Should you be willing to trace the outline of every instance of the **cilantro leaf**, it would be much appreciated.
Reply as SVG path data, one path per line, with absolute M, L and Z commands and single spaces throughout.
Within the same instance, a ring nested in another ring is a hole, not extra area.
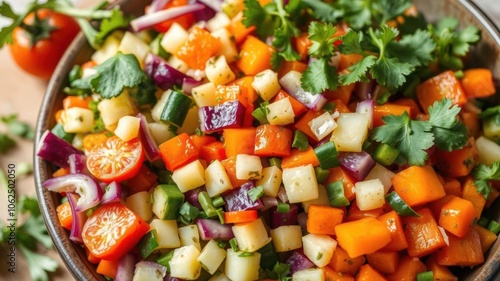
M 95 36 L 94 41 L 97 47 L 103 43 L 106 36 L 110 34 L 114 30 L 127 27 L 129 25 L 130 19 L 124 16 L 122 11 L 116 7 L 112 12 L 111 17 L 103 19 L 100 25 L 99 30 Z
M 397 148 L 400 152 L 400 156 L 411 165 L 423 165 L 427 159 L 429 155 L 424 151 L 430 148 L 433 144 L 434 136 L 429 132 L 432 127 L 428 122 L 411 120 L 407 112 L 402 113 L 404 114 L 398 116 L 390 115 L 381 117 L 385 124 L 379 127 L 375 128 L 372 135 L 373 139 L 379 142 L 389 144 Z
M 352 28 L 357 30 L 368 27 L 385 23 L 389 20 L 396 18 L 398 16 L 403 14 L 405 10 L 411 6 L 412 4 L 410 0 L 380 0 L 376 1 L 366 0 L 340 0 L 335 3 L 335 8 L 341 12 L 342 10 L 343 18 Z
M 293 279 L 289 276 L 291 269 L 291 265 L 285 263 L 277 262 L 274 266 L 272 270 L 268 272 L 269 277 L 270 277 L 279 281 L 289 281 Z
M 422 66 L 426 65 L 433 60 L 433 52 L 436 46 L 436 45 L 429 32 L 422 30 L 418 30 L 414 33 L 405 35 L 397 42 L 391 42 L 388 46 L 388 50 L 389 54 L 393 57 L 397 57 L 403 62 L 411 64 L 417 66 Z
M 429 123 L 434 126 L 444 128 L 450 128 L 454 126 L 458 122 L 456 118 L 461 109 L 456 105 L 452 106 L 452 101 L 449 99 L 442 99 L 444 100 L 437 101 L 431 106 L 428 108 L 429 116 Z
M 370 70 L 370 73 L 375 80 L 380 84 L 386 86 L 390 90 L 395 90 L 406 82 L 406 76 L 410 74 L 415 69 L 411 64 L 402 62 L 395 58 L 388 58 L 380 59 L 380 57 Z
M 308 34 L 309 34 L 308 38 L 311 40 L 312 44 L 309 48 L 308 52 L 311 56 L 318 57 L 316 58 L 327 56 L 327 57 L 332 56 L 334 50 L 334 46 L 333 44 L 335 40 L 334 36 L 337 30 L 332 24 L 328 23 L 323 23 L 313 22 L 309 25 Z
M 25 257 L 28 264 L 28 267 L 30 271 L 30 275 L 32 280 L 39 281 L 48 281 L 49 279 L 47 272 L 55 272 L 58 266 L 57 261 L 49 257 L 35 253 L 28 248 L 22 244 L 18 244 L 21 251 Z
M 337 71 L 336 67 L 329 65 L 329 59 L 321 58 L 311 62 L 306 70 L 302 73 L 301 82 L 302 88 L 307 91 L 314 93 L 320 93 L 328 89 L 336 89 L 339 85 Z
M 452 103 L 450 99 L 444 99 L 429 106 L 429 118 L 428 122 L 432 125 L 432 132 L 435 138 L 435 145 L 441 150 L 451 151 L 455 149 L 459 149 L 465 146 L 468 138 L 466 125 L 458 121 L 457 116 L 461 109 L 456 105 L 452 106 Z
M 378 1 L 374 1 L 372 2 L 375 12 L 376 10 L 375 16 L 380 15 L 378 19 L 378 23 L 384 23 L 404 13 L 412 4 L 411 0 L 380 0 Z
M 465 56 L 469 50 L 470 48 L 470 44 L 478 42 L 480 38 L 478 28 L 474 26 L 469 26 L 460 31 L 453 41 L 453 48 L 452 50 L 454 55 L 461 56 Z
M 319 0 L 302 0 L 302 2 L 309 6 L 312 10 L 312 16 L 319 20 L 327 22 L 338 22 L 343 15 L 343 11 L 329 4 Z
M 0 154 L 6 153 L 7 151 L 16 146 L 16 142 L 6 134 L 0 133 Z
M 242 22 L 246 27 L 255 26 L 256 28 L 256 32 L 259 36 L 264 37 L 269 36 L 273 34 L 273 29 L 268 27 L 274 26 L 271 16 L 260 4 L 257 0 L 244 0 L 244 4 L 245 8 L 243 11 L 243 17 Z
M 443 151 L 450 151 L 464 147 L 467 143 L 467 129 L 463 123 L 457 123 L 456 125 L 449 129 L 437 127 L 432 127 L 432 132 L 435 138 L 435 143 L 438 148 Z
M 339 47 L 341 53 L 346 54 L 364 54 L 364 49 L 362 46 L 363 37 L 364 37 L 362 32 L 357 32 L 353 30 L 349 30 L 341 39 L 342 43 Z
M 113 57 L 107 60 L 94 68 L 98 72 L 92 76 L 91 75 L 90 84 L 93 91 L 100 94 L 102 98 L 109 99 L 120 95 L 123 91 L 125 87 L 131 88 L 139 85 L 149 79 L 148 77 L 141 68 L 135 56 L 131 54 L 123 54 L 119 52 Z
M 28 123 L 21 121 L 18 119 L 16 114 L 12 114 L 7 116 L 1 116 L 0 121 L 7 125 L 9 133 L 13 135 L 28 139 L 33 139 L 34 137 L 35 132 L 34 131 Z
M 348 85 L 356 82 L 363 81 L 363 82 L 368 81 L 367 75 L 366 74 L 368 69 L 374 65 L 376 63 L 377 59 L 375 56 L 371 55 L 364 57 L 361 61 L 349 67 L 348 69 L 350 72 L 346 74 L 342 74 L 339 78 L 341 83 L 344 85 Z
M 483 195 L 487 200 L 492 190 L 489 184 L 489 180 L 500 180 L 500 161 L 495 161 L 489 166 L 482 164 L 477 165 L 473 170 L 472 174 L 476 179 L 475 184 L 477 187 L 477 191 Z

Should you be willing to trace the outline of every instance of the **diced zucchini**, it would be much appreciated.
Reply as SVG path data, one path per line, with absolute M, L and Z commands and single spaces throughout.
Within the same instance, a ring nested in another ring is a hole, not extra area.
M 276 125 L 287 125 L 293 123 L 295 117 L 292 105 L 288 97 L 281 99 L 276 101 L 266 106 L 267 111 L 267 119 L 269 124 Z
M 270 232 L 274 246 L 277 252 L 284 252 L 292 250 L 302 248 L 302 231 L 300 225 L 285 225 L 271 230 Z
M 205 184 L 205 170 L 199 159 L 198 159 L 182 167 L 177 169 L 173 172 L 171 177 L 178 187 L 181 192 L 183 193 L 201 186 Z
M 216 93 L 216 86 L 213 82 L 209 82 L 193 88 L 192 91 L 192 95 L 195 102 L 198 107 L 209 106 L 213 106 L 217 105 L 215 93 Z
M 318 197 L 315 199 L 310 200 L 302 202 L 302 205 L 305 212 L 307 213 L 310 206 L 311 205 L 316 205 L 329 206 L 330 204 L 328 195 L 327 191 L 325 187 L 321 185 L 318 185 Z
M 119 119 L 124 116 L 131 115 L 136 115 L 135 107 L 129 96 L 128 92 L 124 90 L 119 96 L 109 99 L 103 99 L 98 103 L 97 107 L 101 115 L 102 121 L 106 129 L 110 131 L 114 131 L 117 125 Z
M 205 74 L 209 81 L 217 85 L 224 85 L 234 80 L 235 79 L 235 75 L 228 64 L 226 60 L 225 56 L 221 56 L 217 57 L 213 57 L 207 61 L 205 69 Z
M 237 241 L 238 246 L 240 250 L 247 252 L 254 252 L 262 247 L 271 241 L 269 237 L 262 219 L 258 219 L 250 222 L 237 224 L 232 227 L 233 233 Z
M 164 184 L 160 184 L 154 189 L 153 194 L 153 205 L 152 209 L 154 214 L 160 219 L 167 220 L 173 220 L 177 219 L 178 211 L 180 207 L 184 201 L 184 195 L 177 186 L 173 185 Z
M 193 280 L 197 279 L 200 275 L 201 271 L 201 265 L 197 260 L 201 252 L 193 245 L 189 245 L 178 248 L 174 250 L 173 256 L 169 263 L 170 267 L 170 273 L 171 277 L 181 278 L 187 280 Z
M 214 160 L 205 170 L 205 185 L 208 193 L 211 198 L 222 193 L 232 188 L 231 182 L 223 165 L 219 160 Z
M 260 96 L 263 100 L 267 101 L 270 100 L 280 91 L 281 87 L 278 80 L 278 74 L 270 69 L 267 69 L 255 75 L 253 81 L 251 85 Z
M 133 54 L 137 59 L 140 64 L 142 64 L 147 54 L 151 51 L 149 45 L 136 35 L 132 33 L 127 31 L 124 35 L 122 39 L 118 48 L 118 51 L 127 54 Z
M 366 180 L 379 179 L 382 183 L 384 187 L 384 194 L 387 193 L 392 185 L 392 178 L 396 174 L 385 167 L 377 163 L 375 165 L 369 173 L 365 178 L 364 180 Z
M 370 210 L 378 208 L 383 206 L 385 202 L 385 197 L 384 186 L 380 180 L 381 179 L 374 179 L 370 180 L 361 181 L 356 183 L 354 188 L 356 196 L 356 203 L 360 210 L 364 211 L 365 210 Z
M 318 281 L 325 281 L 325 279 L 323 271 L 321 268 L 309 268 L 311 269 L 306 269 L 300 270 L 296 272 L 292 275 L 292 280 L 295 281 L 313 281 L 311 280 Z
M 175 126 L 176 127 L 180 127 L 182 126 L 191 107 L 193 103 L 192 99 L 188 96 L 183 93 L 176 90 L 173 90 L 168 97 L 163 108 L 160 118 L 161 121 L 166 122 Z
M 307 165 L 291 168 L 283 169 L 283 184 L 287 194 L 290 203 L 295 203 L 307 201 L 317 199 L 319 194 L 318 191 L 318 186 L 314 170 L 312 163 Z
M 316 266 L 321 267 L 326 266 L 330 261 L 333 255 L 335 249 L 337 245 L 337 241 L 332 238 L 328 235 L 320 234 L 308 234 L 302 237 L 302 241 L 304 253 Z
M 367 114 L 359 113 L 341 113 L 337 121 L 338 127 L 332 132 L 331 139 L 336 145 L 338 151 L 353 152 L 361 152 L 363 143 L 367 137 L 368 131 L 369 118 Z
M 162 46 L 164 50 L 171 54 L 175 54 L 178 50 L 184 43 L 186 40 L 188 36 L 188 32 L 184 29 L 185 28 L 176 22 L 174 22 L 170 27 L 168 31 L 163 35 L 160 45 Z
M 152 204 L 150 198 L 151 198 L 150 194 L 146 191 L 141 191 L 128 196 L 126 200 L 127 206 L 130 209 L 145 221 L 149 221 L 153 216 L 152 208 Z
M 225 273 L 228 278 L 233 281 L 249 281 L 258 280 L 259 276 L 260 253 L 257 252 L 251 253 L 240 252 L 242 251 L 235 252 L 230 247 L 227 251 L 227 256 L 225 266 Z
M 256 186 L 262 186 L 264 192 L 267 196 L 276 197 L 278 193 L 282 180 L 282 170 L 279 168 L 275 166 L 271 166 L 262 169 L 262 177 L 256 181 Z
M 94 113 L 89 109 L 77 107 L 72 107 L 62 111 L 61 117 L 61 121 L 63 126 L 64 131 L 68 133 L 86 133 L 91 131 L 94 125 Z
M 214 38 L 218 38 L 221 43 L 221 46 L 216 54 L 220 56 L 221 55 L 225 57 L 228 64 L 235 62 L 238 57 L 238 51 L 233 39 L 232 38 L 232 34 L 225 28 L 215 29 L 211 34 Z
M 199 257 L 198 256 L 198 260 L 204 269 L 211 274 L 214 274 L 226 257 L 226 251 L 224 248 L 220 248 L 218 244 L 215 240 L 210 240 L 205 246 L 202 251 Z
M 114 130 L 114 134 L 119 137 L 122 141 L 126 142 L 137 137 L 139 133 L 140 121 L 141 120 L 137 117 L 133 116 L 122 116 L 118 121 L 118 123 L 116 129 Z
M 195 246 L 198 250 L 201 250 L 200 239 L 199 235 L 198 226 L 194 224 L 193 224 L 181 227 L 178 228 L 178 230 L 181 243 L 182 246 L 186 246 L 191 245 Z
M 236 178 L 243 180 L 249 180 L 258 179 L 262 178 L 262 165 L 260 157 L 254 155 L 242 154 L 238 154 L 236 157 L 236 162 L 235 166 L 236 172 Z
M 176 220 L 167 220 L 153 219 L 150 224 L 151 229 L 157 230 L 157 237 L 158 245 L 157 249 L 170 249 L 180 247 L 181 243 L 179 238 L 177 222 Z

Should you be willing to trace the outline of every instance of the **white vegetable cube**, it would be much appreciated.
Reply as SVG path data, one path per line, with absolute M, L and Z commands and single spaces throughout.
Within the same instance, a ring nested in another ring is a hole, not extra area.
M 100 64 L 112 57 L 115 56 L 118 51 L 120 44 L 120 42 L 123 36 L 123 32 L 119 31 L 114 31 L 111 35 L 107 36 L 104 42 L 101 47 L 92 54 L 91 59 L 93 61 L 97 63 L 98 64 Z
M 324 281 L 325 277 L 322 269 L 318 268 L 309 268 L 311 269 L 306 269 L 295 272 L 292 276 L 292 281 L 313 281 L 311 280 L 318 281 Z
M 146 56 L 150 51 L 149 45 L 145 43 L 142 39 L 132 33 L 127 31 L 124 35 L 121 41 L 119 46 L 118 51 L 124 54 L 133 54 L 137 59 L 141 65 Z
M 184 43 L 188 37 L 188 32 L 181 25 L 176 22 L 174 22 L 170 27 L 166 33 L 165 32 L 160 43 L 161 47 L 166 51 L 171 54 L 175 54 L 178 50 Z
M 227 14 L 221 12 L 217 12 L 214 17 L 207 21 L 207 28 L 212 32 L 221 29 L 223 29 L 231 23 L 231 21 Z
M 190 163 L 175 170 L 172 174 L 172 179 L 176 184 L 181 192 L 183 193 L 201 186 L 205 184 L 205 170 L 199 159 L 198 159 Z
M 149 221 L 153 216 L 152 207 L 152 203 L 150 199 L 151 198 L 150 194 L 146 191 L 142 191 L 131 195 L 127 197 L 126 202 L 127 207 L 135 213 L 145 221 Z
M 76 107 L 72 107 L 62 111 L 61 120 L 64 130 L 68 133 L 85 133 L 91 131 L 94 125 L 94 114 L 92 110 L 84 108 Z
M 159 143 L 160 144 L 170 139 L 175 136 L 175 132 L 171 130 L 171 125 L 169 125 L 162 123 L 154 122 L 152 123 L 148 123 L 148 128 L 157 144 Z
M 151 229 L 155 229 L 157 232 L 158 245 L 157 249 L 168 249 L 180 247 L 181 244 L 179 236 L 178 231 L 177 221 L 173 220 L 167 220 L 153 219 L 150 225 Z
M 480 162 L 487 165 L 491 165 L 494 162 L 499 160 L 500 158 L 500 147 L 498 144 L 491 140 L 483 136 L 480 136 L 476 141 L 476 146 L 478 151 L 479 161 Z
M 193 88 L 192 91 L 192 96 L 195 102 L 198 107 L 209 106 L 213 106 L 217 105 L 215 92 L 216 94 L 216 86 L 213 82 L 209 82 Z
M 326 112 L 311 120 L 308 124 L 311 129 L 311 130 L 316 137 L 320 140 L 324 138 L 329 134 L 336 128 L 337 128 L 337 124 L 330 113 Z
M 213 57 L 207 61 L 205 69 L 205 74 L 209 81 L 217 85 L 223 85 L 229 83 L 235 79 L 235 75 L 229 66 L 226 60 L 225 56 L 220 56 L 216 57 Z
M 214 160 L 205 170 L 205 186 L 210 197 L 213 197 L 222 193 L 232 188 L 231 182 L 223 165 L 219 160 Z
M 383 206 L 385 202 L 385 196 L 384 186 L 382 182 L 378 179 L 371 179 L 373 180 L 368 180 L 357 182 L 354 187 L 356 198 L 356 203 L 360 210 L 370 210 L 378 208 Z
M 220 272 L 218 273 L 215 274 L 217 275 L 213 275 L 210 279 L 207 280 L 210 281 L 231 281 L 224 273 Z
M 135 268 L 133 278 L 127 280 L 138 281 L 163 281 L 165 277 L 167 271 L 166 267 L 163 266 L 158 264 L 155 264 L 155 266 L 149 266 L 146 261 L 141 261 L 135 265 Z
M 132 101 L 129 97 L 127 91 L 123 91 L 119 96 L 109 99 L 104 99 L 99 102 L 97 107 L 101 115 L 101 118 L 106 129 L 113 132 L 117 125 L 119 119 L 124 116 L 131 115 L 135 115 L 136 111 Z
M 219 39 L 220 43 L 221 41 L 221 46 L 216 54 L 224 56 L 229 64 L 235 61 L 238 57 L 238 51 L 233 39 L 232 40 L 232 36 L 226 28 L 221 28 L 212 32 L 211 35 L 215 38 Z
M 375 165 L 369 173 L 365 178 L 365 182 L 366 180 L 379 179 L 382 183 L 384 187 L 384 195 L 388 192 L 392 185 L 392 177 L 394 177 L 395 173 L 378 163 L 375 164 Z
M 198 278 L 201 272 L 201 265 L 198 261 L 198 259 L 200 252 L 194 245 L 188 245 L 190 246 L 185 246 L 175 249 L 172 258 L 169 262 L 170 269 L 170 273 L 171 277 L 181 278 L 188 280 L 194 280 Z
M 141 120 L 137 117 L 133 116 L 122 116 L 118 121 L 117 127 L 116 128 L 114 132 L 115 135 L 119 137 L 122 141 L 126 142 L 135 138 L 139 135 L 140 121 Z
M 181 127 L 177 129 L 177 134 L 187 133 L 188 135 L 192 135 L 196 133 L 196 129 L 198 129 L 199 125 L 199 118 L 198 107 L 196 106 L 191 106 Z
M 260 157 L 254 155 L 242 154 L 238 154 L 236 157 L 236 162 L 235 166 L 236 172 L 236 178 L 243 180 L 249 180 L 258 179 L 262 178 L 262 165 Z
M 186 246 L 191 245 L 195 246 L 198 250 L 201 250 L 200 240 L 198 226 L 194 224 L 190 224 L 192 225 L 188 225 L 181 227 L 178 228 L 179 236 L 181 244 L 181 246 Z
M 332 238 L 328 235 L 320 234 L 308 234 L 302 237 L 302 241 L 304 253 L 316 266 L 321 267 L 326 266 L 330 261 L 333 255 L 335 249 L 337 245 L 337 241 Z
M 256 186 L 262 186 L 264 192 L 267 196 L 276 197 L 278 193 L 282 180 L 282 170 L 279 168 L 275 166 L 271 166 L 262 169 L 262 177 L 256 181 Z
M 185 73 L 190 69 L 188 65 L 182 60 L 176 56 L 172 55 L 171 55 L 167 61 L 168 65 L 180 71 L 181 72 Z
M 218 244 L 215 240 L 210 240 L 205 246 L 202 251 L 199 257 L 198 256 L 198 260 L 204 269 L 211 274 L 214 274 L 226 257 L 226 251 L 224 248 L 220 248 Z
M 312 164 L 307 165 L 284 169 L 283 172 L 283 184 L 290 203 L 295 203 L 307 201 L 312 200 L 318 198 L 318 186 L 315 173 Z
M 302 247 L 302 231 L 300 225 L 285 225 L 274 229 L 270 230 L 271 237 L 274 245 L 275 250 L 278 252 L 284 252 L 300 248 Z
M 368 133 L 369 116 L 367 114 L 359 113 L 341 113 L 337 121 L 338 127 L 332 132 L 331 139 L 336 145 L 337 151 L 356 152 L 362 152 L 362 145 L 366 138 Z
M 233 281 L 249 281 L 258 280 L 259 276 L 260 260 L 261 254 L 257 252 L 251 253 L 239 252 L 241 251 L 235 252 L 229 248 L 227 251 L 227 256 L 225 266 L 225 273 L 228 278 Z
M 267 117 L 268 122 L 273 125 L 285 125 L 293 123 L 295 116 L 292 105 L 287 96 L 286 98 L 276 101 L 266 106 L 267 110 L 268 110 Z
M 330 202 L 329 200 L 327 191 L 325 187 L 321 185 L 318 185 L 318 197 L 315 199 L 310 200 L 302 202 L 303 210 L 307 213 L 310 206 L 314 204 L 315 205 L 330 206 Z
M 259 249 L 271 241 L 270 237 L 269 237 L 262 219 L 259 218 L 253 221 L 245 223 L 241 223 L 235 224 L 232 228 L 233 233 L 237 241 L 238 246 L 240 250 L 247 252 L 253 252 Z
M 278 74 L 270 69 L 267 69 L 255 75 L 254 79 L 251 85 L 260 96 L 262 99 L 267 101 L 271 99 L 280 91 L 281 87 L 278 80 Z
M 160 122 L 161 115 L 168 99 L 168 98 L 172 92 L 170 89 L 163 92 L 158 100 L 151 110 L 151 116 L 154 121 L 159 122 Z

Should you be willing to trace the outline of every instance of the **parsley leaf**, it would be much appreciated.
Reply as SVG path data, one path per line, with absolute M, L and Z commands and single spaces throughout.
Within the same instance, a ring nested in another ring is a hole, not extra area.
M 475 184 L 477 187 L 477 191 L 483 195 L 487 200 L 492 190 L 489 184 L 489 180 L 500 180 L 500 161 L 495 161 L 489 166 L 482 164 L 477 165 L 473 170 L 472 174 L 476 179 Z
M 139 85 L 144 82 L 146 82 L 149 78 L 141 68 L 135 56 L 131 54 L 124 54 L 119 52 L 113 57 L 107 60 L 94 68 L 98 72 L 90 77 L 90 84 L 93 91 L 100 94 L 102 98 L 109 99 L 120 95 L 123 91 L 125 87 L 131 88 Z
M 302 74 L 301 81 L 301 85 L 303 89 L 309 92 L 316 93 L 320 93 L 328 89 L 334 90 L 339 86 L 338 79 L 337 71 L 336 67 L 329 65 L 329 60 L 324 58 L 320 58 L 310 63 L 307 68 Z

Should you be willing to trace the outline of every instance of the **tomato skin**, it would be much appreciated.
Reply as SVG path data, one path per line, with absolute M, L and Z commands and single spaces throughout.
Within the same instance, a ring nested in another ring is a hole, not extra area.
M 121 203 L 117 202 L 102 205 L 88 218 L 83 228 L 82 234 L 82 238 L 85 245 L 92 254 L 99 259 L 112 260 L 116 260 L 134 248 L 139 241 L 149 230 L 149 224 Z
M 122 182 L 132 178 L 139 172 L 144 160 L 144 154 L 142 145 L 139 139 L 135 138 L 127 142 L 125 142 L 116 136 L 111 136 L 105 141 L 96 145 L 89 151 L 87 159 L 87 167 L 92 175 L 101 181 L 108 183 L 113 181 Z
M 189 29 L 191 26 L 195 21 L 195 17 L 190 13 L 183 15 L 163 22 L 155 25 L 154 28 L 157 32 L 163 33 L 167 32 L 173 23 L 175 22 L 179 24 L 186 29 Z M 163 10 L 173 7 L 177 7 L 186 5 L 190 4 L 188 0 L 172 0 L 174 1 L 169 1 L 163 8 Z
M 69 45 L 76 36 L 80 30 L 78 25 L 75 20 L 68 16 L 64 15 L 48 10 L 43 9 L 38 11 L 38 17 L 41 19 L 47 19 L 49 25 L 54 28 L 50 33 L 50 38 L 40 40 L 32 47 L 28 34 L 23 28 L 17 27 L 13 30 L 12 35 L 13 43 L 9 45 L 10 52 L 12 57 L 18 66 L 27 72 L 40 78 L 49 80 L 59 61 Z M 29 25 L 33 23 L 35 14 L 31 13 L 25 18 L 24 23 Z

